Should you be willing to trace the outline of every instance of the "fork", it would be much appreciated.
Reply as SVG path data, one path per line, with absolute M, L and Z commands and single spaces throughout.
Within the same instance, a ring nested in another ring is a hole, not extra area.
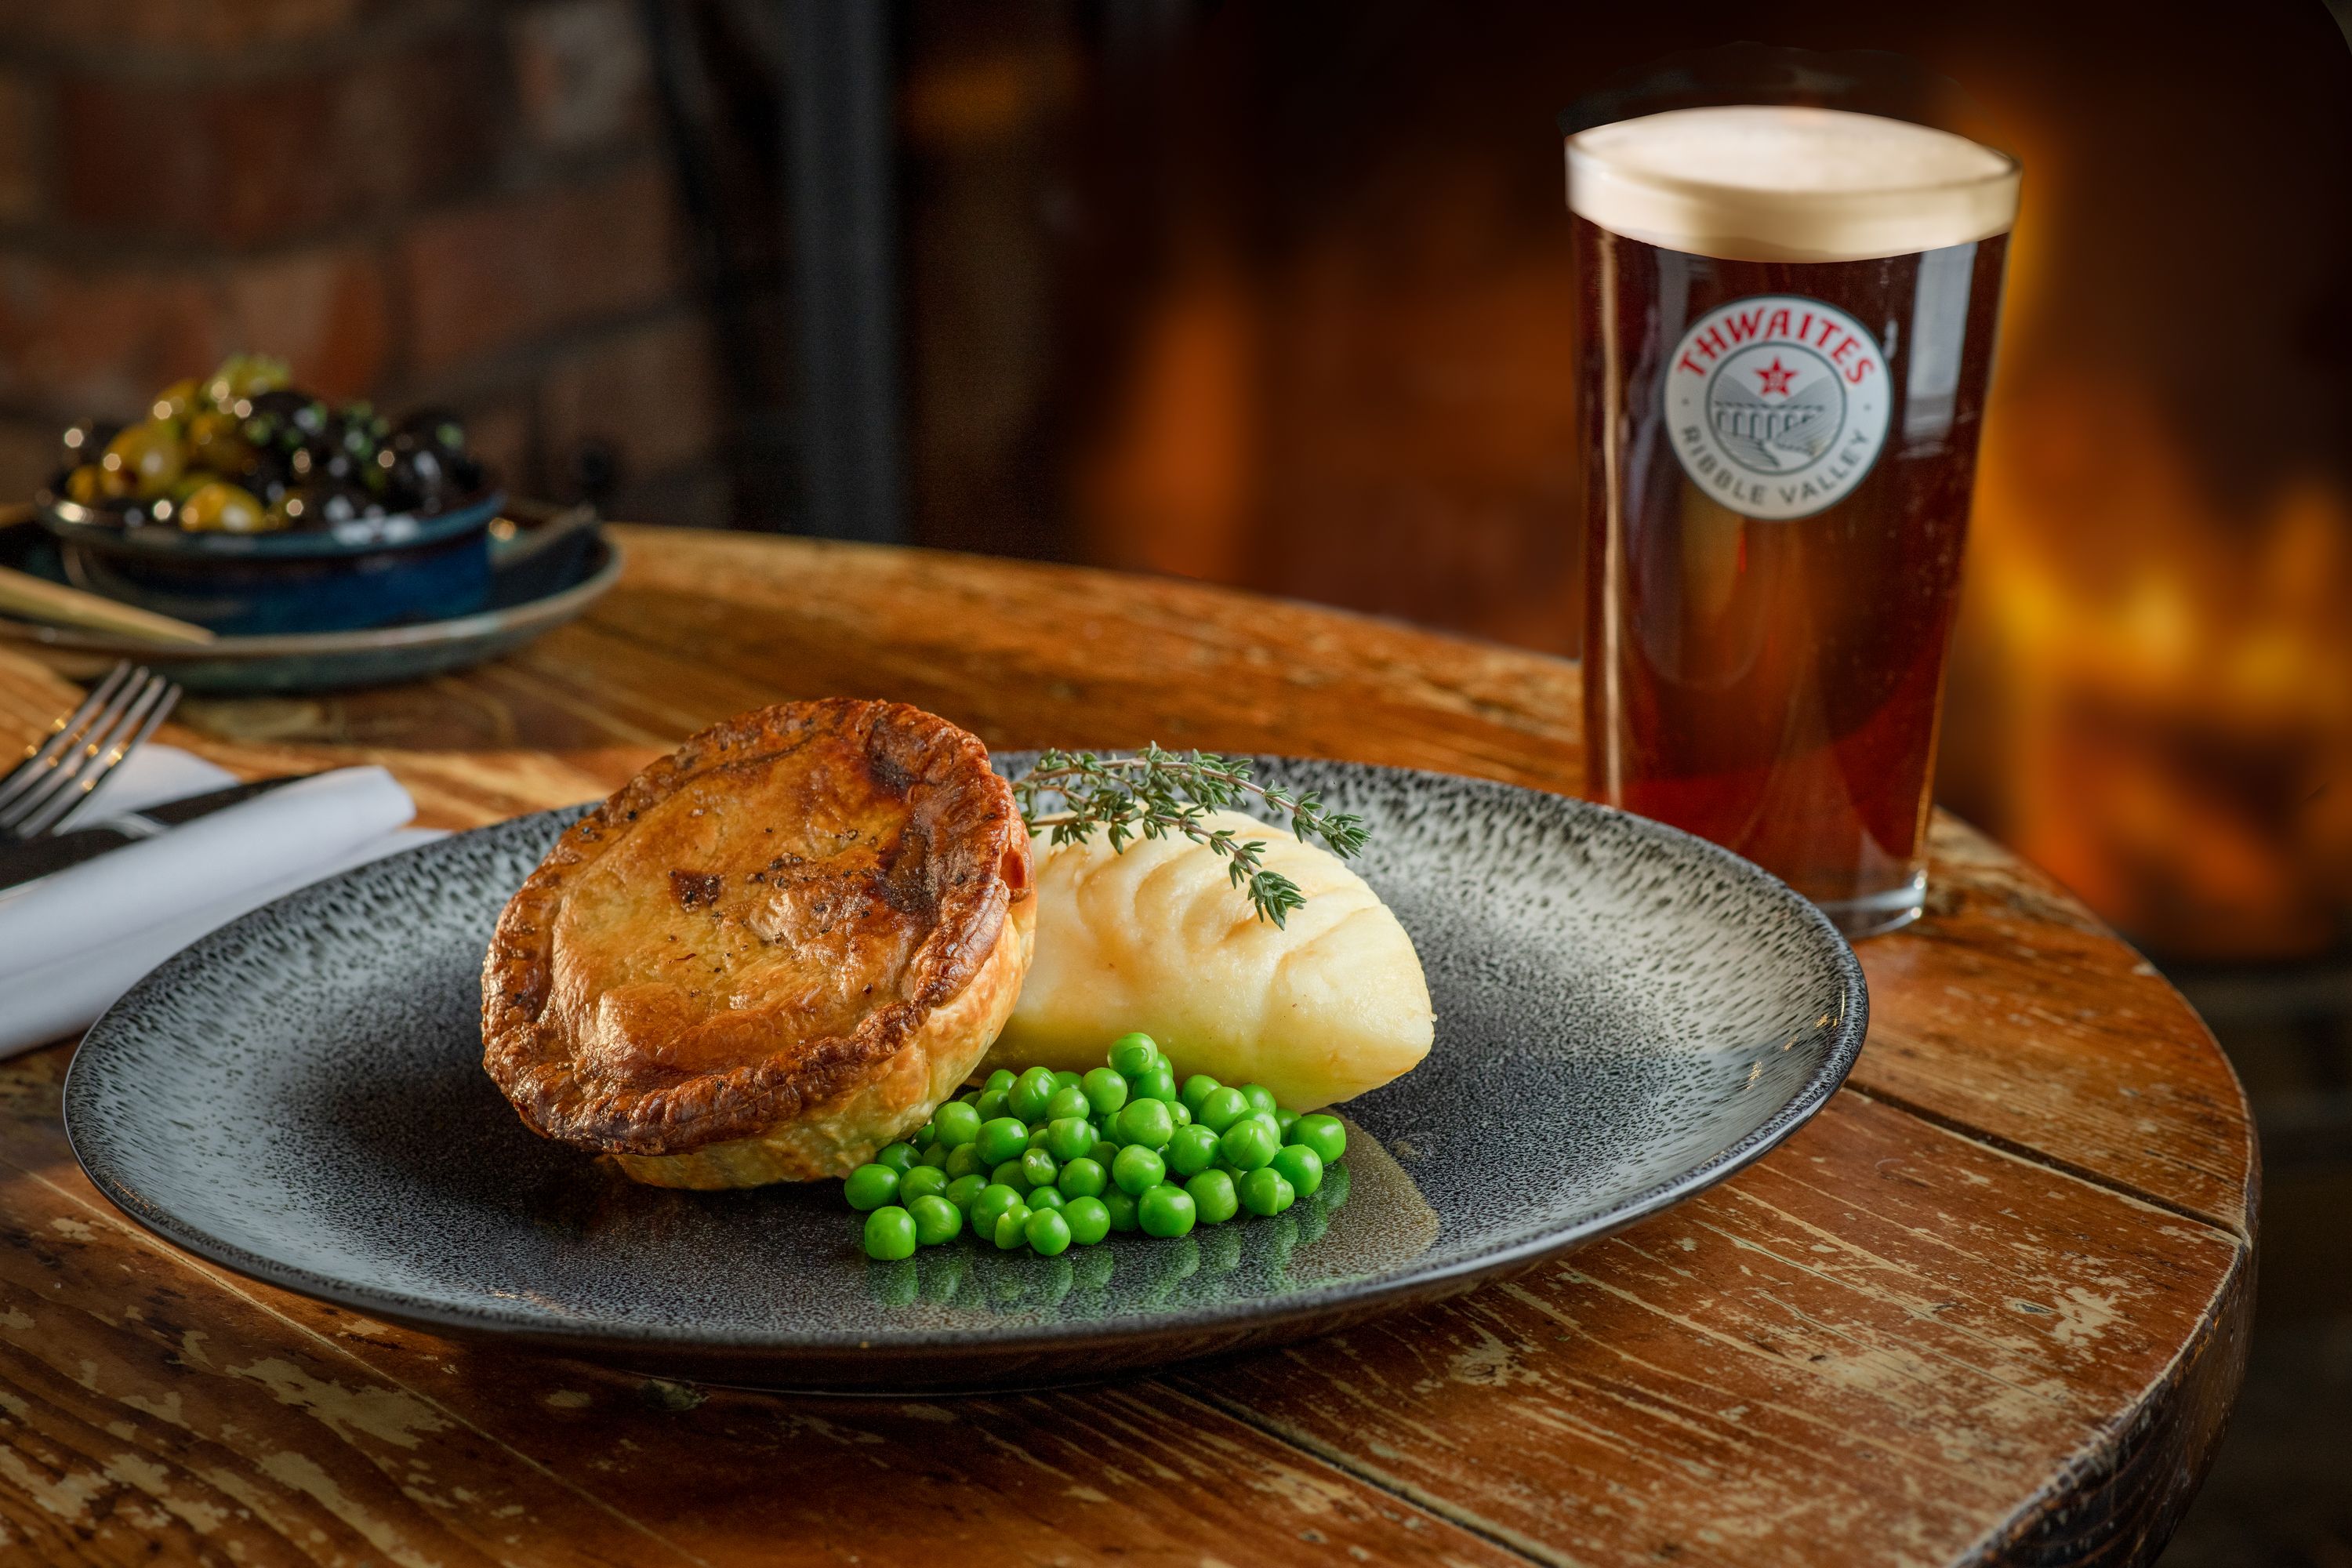
M 29 840 L 47 834 L 155 731 L 181 697 L 180 686 L 122 660 L 73 712 L 56 721 L 47 737 L 28 747 L 24 760 L 0 780 L 0 839 Z

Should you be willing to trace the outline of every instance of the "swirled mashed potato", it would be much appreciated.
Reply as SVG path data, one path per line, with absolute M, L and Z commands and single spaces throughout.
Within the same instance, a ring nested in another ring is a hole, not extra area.
M 1238 814 L 1216 812 L 1209 823 L 1265 843 L 1265 865 L 1297 882 L 1307 900 L 1280 929 L 1257 918 L 1245 894 L 1228 879 L 1228 861 L 1181 837 L 1135 843 L 1115 855 L 1098 831 L 1084 842 L 1055 847 L 1037 838 L 1035 956 L 1010 1020 L 987 1064 L 1085 1069 L 1100 1064 L 1106 1042 L 1139 1028 L 1156 1038 L 1181 1077 L 1203 1071 L 1227 1083 L 1263 1083 L 1286 1106 L 1305 1110 L 1349 1099 L 1408 1071 L 1428 1054 L 1434 1017 L 1422 965 L 1406 931 L 1370 887 L 1329 852 Z

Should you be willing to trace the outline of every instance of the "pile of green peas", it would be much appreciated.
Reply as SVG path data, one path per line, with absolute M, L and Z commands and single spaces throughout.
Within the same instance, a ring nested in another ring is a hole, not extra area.
M 1026 1248 L 1046 1257 L 1099 1243 L 1115 1230 L 1170 1238 L 1248 1213 L 1273 1216 L 1319 1190 L 1327 1166 L 1345 1152 L 1346 1129 L 1336 1117 L 1288 1111 L 1261 1085 L 1228 1087 L 1205 1075 L 1192 1075 L 1179 1087 L 1164 1054 L 1150 1036 L 1132 1032 L 1110 1045 L 1106 1066 L 1086 1072 L 997 1069 L 981 1088 L 941 1104 L 911 1139 L 888 1145 L 846 1177 L 843 1190 L 851 1208 L 865 1213 L 863 1248 L 873 1259 L 896 1260 L 952 1239 L 970 1226 L 978 1239 L 1006 1251 Z

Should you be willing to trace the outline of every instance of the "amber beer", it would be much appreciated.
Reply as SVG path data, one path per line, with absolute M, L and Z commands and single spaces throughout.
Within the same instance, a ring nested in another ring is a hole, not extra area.
M 2005 155 L 1920 125 L 1827 110 L 1742 107 L 1677 110 L 1593 128 L 1568 140 L 1569 187 L 1580 289 L 1580 393 L 1588 473 L 1586 686 L 1591 786 L 1602 800 L 1703 835 L 1759 862 L 1814 900 L 1853 936 L 1893 928 L 1920 910 L 1929 784 L 2018 166 Z

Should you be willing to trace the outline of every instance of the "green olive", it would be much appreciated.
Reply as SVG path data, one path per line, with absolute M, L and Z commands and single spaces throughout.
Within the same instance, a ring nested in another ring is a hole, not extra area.
M 267 356 L 236 353 L 226 358 L 203 388 L 203 395 L 215 407 L 226 410 L 240 398 L 247 398 L 291 385 L 290 371 L 284 362 Z
M 107 494 L 102 486 L 104 472 L 96 464 L 83 464 L 74 468 L 68 478 L 65 488 L 68 499 L 86 506 L 95 504 Z
M 184 422 L 196 408 L 203 395 L 203 389 L 196 381 L 191 378 L 173 383 L 160 395 L 151 408 L 152 416 L 158 421 Z
M 184 470 L 184 458 L 176 428 L 168 421 L 152 419 L 129 426 L 113 439 L 100 461 L 100 468 L 121 476 L 121 481 L 130 491 L 148 500 L 166 493 Z
M 255 452 L 243 437 L 241 423 L 233 414 L 217 411 L 194 413 L 187 421 L 185 440 L 188 466 L 228 476 L 244 472 L 252 463 Z
M 219 531 L 232 533 L 253 533 L 270 531 L 272 524 L 260 501 L 243 488 L 223 481 L 216 481 L 202 486 L 178 508 L 178 525 L 186 531 Z

